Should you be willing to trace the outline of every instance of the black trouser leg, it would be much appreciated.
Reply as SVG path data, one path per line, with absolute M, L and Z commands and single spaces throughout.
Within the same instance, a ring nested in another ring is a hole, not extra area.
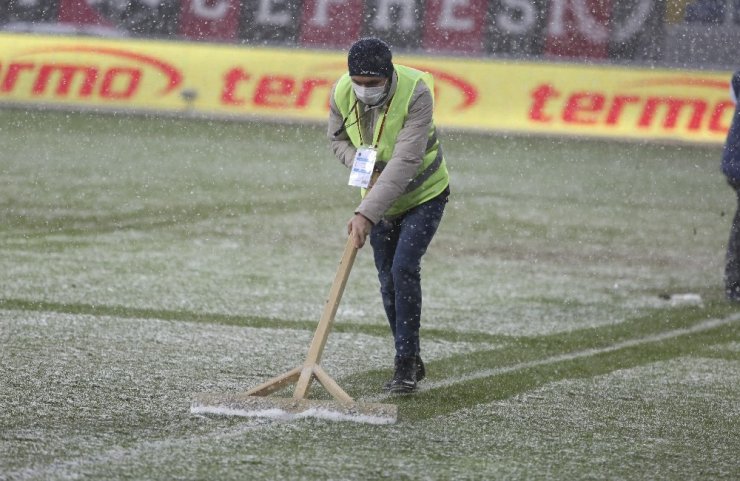
M 727 249 L 725 271 L 724 279 L 725 283 L 726 295 L 729 299 L 740 300 L 740 190 L 736 189 L 736 193 L 738 196 L 738 206 L 731 226 L 729 239 Z

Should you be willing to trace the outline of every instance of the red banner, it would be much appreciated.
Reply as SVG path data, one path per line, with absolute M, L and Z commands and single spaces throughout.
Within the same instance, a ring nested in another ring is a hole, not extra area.
M 182 6 L 180 32 L 183 36 L 191 39 L 230 40 L 236 39 L 239 20 L 239 0 L 182 0 Z
M 612 7 L 612 0 L 550 0 L 545 54 L 555 57 L 607 58 L 608 54 L 609 34 L 609 23 Z
M 300 35 L 300 43 L 307 46 L 313 46 L 343 48 L 349 47 L 355 39 L 359 38 L 362 26 L 363 14 L 363 0 L 304 0 L 303 5 L 303 10 Z
M 59 11 L 59 22 L 73 24 L 77 26 L 90 25 L 96 25 L 108 27 L 113 27 L 114 23 L 105 19 L 99 12 L 90 6 L 88 1 L 84 0 L 60 0 Z
M 346 50 L 360 36 L 378 36 L 399 51 L 422 50 L 426 52 L 474 55 L 490 54 L 518 58 L 584 58 L 659 61 L 682 54 L 690 45 L 695 58 L 700 58 L 701 49 L 692 48 L 695 43 L 710 52 L 719 51 L 709 38 L 673 34 L 667 45 L 663 27 L 666 3 L 655 0 L 240 0 L 17 0 L 8 2 L 0 0 L 0 30 L 37 32 L 80 33 L 102 36 L 129 36 L 141 38 L 206 40 L 257 45 L 303 46 Z M 721 54 L 711 56 L 717 64 L 721 64 Z
M 423 47 L 428 50 L 451 52 L 480 53 L 484 47 L 484 30 L 488 0 L 429 0 L 426 5 L 423 40 Z

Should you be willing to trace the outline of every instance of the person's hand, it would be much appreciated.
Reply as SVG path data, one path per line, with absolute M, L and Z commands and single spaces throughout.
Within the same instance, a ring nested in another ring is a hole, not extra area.
M 369 234 L 372 227 L 372 223 L 367 218 L 360 214 L 355 214 L 349 221 L 347 225 L 348 234 L 352 236 L 356 248 L 362 248 L 365 243 L 367 235 Z

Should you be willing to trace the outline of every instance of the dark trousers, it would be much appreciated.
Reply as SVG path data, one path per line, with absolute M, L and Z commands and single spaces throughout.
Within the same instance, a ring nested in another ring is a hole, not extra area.
M 421 275 L 421 259 L 436 232 L 440 222 L 448 199 L 449 191 L 447 190 L 438 196 L 412 209 L 401 216 L 389 220 L 383 219 L 372 228 L 370 238 L 379 279 L 383 304 L 395 341 L 396 357 L 413 357 L 419 353 L 419 333 L 422 304 Z
M 736 300 L 740 300 L 740 185 L 733 185 L 738 197 L 738 206 L 731 226 L 729 239 L 727 248 L 724 280 L 727 298 Z

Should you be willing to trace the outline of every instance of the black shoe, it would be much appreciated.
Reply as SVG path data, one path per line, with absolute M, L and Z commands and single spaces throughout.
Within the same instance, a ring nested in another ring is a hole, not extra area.
M 391 380 L 389 392 L 396 394 L 401 394 L 410 393 L 416 390 L 417 386 L 416 375 L 417 368 L 416 357 L 409 357 L 407 358 L 397 358 L 395 372 L 393 379 Z
M 417 354 L 415 359 L 416 363 L 416 381 L 417 383 L 424 379 L 426 376 L 425 366 L 420 355 Z M 392 383 L 394 378 L 392 378 L 384 384 L 383 389 L 385 391 L 390 391 Z

